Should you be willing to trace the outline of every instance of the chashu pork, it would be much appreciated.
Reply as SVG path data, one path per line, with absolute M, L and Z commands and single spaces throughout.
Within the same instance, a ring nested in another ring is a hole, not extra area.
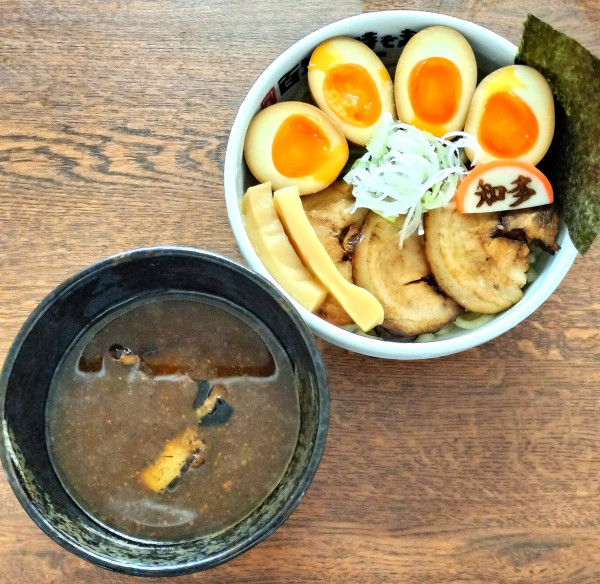
M 411 339 L 422 333 L 439 331 L 465 310 L 454 301 L 442 293 L 430 283 L 430 270 L 424 251 L 423 238 L 416 234 L 405 240 L 401 248 L 399 244 L 399 233 L 404 221 L 404 217 L 400 217 L 393 223 L 370 211 L 361 230 L 361 237 L 356 246 L 352 262 L 354 279 L 356 284 L 370 291 L 383 305 L 385 314 L 384 321 L 377 331 L 384 335 L 406 340 Z
M 355 201 L 352 192 L 352 186 L 342 180 L 338 180 L 324 190 L 314 194 L 302 196 L 303 207 L 309 221 L 320 241 L 344 278 L 349 282 L 353 282 L 351 260 L 356 240 L 360 233 L 360 229 L 368 211 L 367 209 L 358 209 L 353 213 L 349 212 Z M 353 323 L 352 319 L 333 296 L 328 295 L 317 313 L 321 318 L 338 326 L 343 326 Z
M 560 249 L 556 241 L 559 224 L 559 216 L 554 204 L 541 207 L 509 211 L 502 215 L 499 234 L 505 237 L 537 245 L 546 251 L 553 254 Z
M 496 213 L 460 214 L 452 203 L 444 207 L 429 211 L 425 218 L 425 251 L 434 276 L 439 287 L 461 305 L 473 312 L 495 314 L 512 306 L 522 298 L 522 288 L 527 280 L 526 272 L 529 268 L 529 249 L 525 243 L 495 236 L 499 230 L 500 216 Z

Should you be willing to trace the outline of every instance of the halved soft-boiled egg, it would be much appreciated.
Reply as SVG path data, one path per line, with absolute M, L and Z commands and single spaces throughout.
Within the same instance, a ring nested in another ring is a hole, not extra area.
M 396 70 L 394 84 L 395 101 L 399 120 L 440 137 L 449 131 L 462 131 L 477 81 L 477 64 L 472 48 L 466 39 L 456 30 L 443 26 L 433 26 L 422 30 L 410 39 L 400 56 Z
M 266 108 L 257 114 L 250 123 L 245 139 L 244 153 L 247 164 L 251 172 L 261 183 L 271 181 L 274 191 L 289 186 L 297 186 L 301 195 L 317 192 L 327 187 L 337 178 L 347 161 L 349 154 L 348 144 L 343 134 L 327 115 L 315 106 L 301 102 L 290 101 L 277 103 Z
M 327 113 L 350 141 L 359 145 L 366 145 L 379 127 L 384 113 L 389 112 L 395 117 L 392 79 L 385 66 L 376 54 L 360 41 L 349 37 L 334 37 L 320 44 L 313 52 L 308 67 L 308 82 L 311 93 L 316 104 Z
M 499 159 L 507 159 L 518 160 L 535 165 L 543 158 L 551 143 L 554 132 L 555 121 L 553 96 L 547 81 L 536 69 L 523 65 L 512 65 L 496 70 L 482 80 L 475 91 L 465 125 L 465 131 L 472 134 L 477 138 L 482 150 L 481 162 Z M 467 149 L 467 154 L 472 161 L 475 152 Z

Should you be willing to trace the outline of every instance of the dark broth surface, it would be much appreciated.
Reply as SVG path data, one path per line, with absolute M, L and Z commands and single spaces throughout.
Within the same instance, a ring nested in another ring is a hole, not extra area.
M 109 527 L 138 538 L 178 540 L 218 532 L 239 522 L 263 501 L 278 484 L 292 456 L 298 436 L 300 416 L 297 390 L 292 367 L 287 355 L 263 325 L 216 300 L 196 295 L 156 297 L 113 314 L 81 337 L 70 350 L 54 376 L 47 412 L 47 430 L 51 458 L 63 483 L 81 507 Z M 140 472 L 158 458 L 166 443 L 191 426 L 197 430 L 205 446 L 202 452 L 204 465 L 184 471 L 174 487 L 157 493 L 147 488 L 140 479 Z M 200 379 L 225 386 L 232 413 L 226 422 L 210 426 L 199 425 L 194 407 Z M 125 365 L 112 357 L 108 349 L 117 343 L 139 356 L 139 363 Z

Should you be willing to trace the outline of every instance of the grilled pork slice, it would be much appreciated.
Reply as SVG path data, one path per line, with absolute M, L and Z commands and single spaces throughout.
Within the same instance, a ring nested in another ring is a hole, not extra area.
M 554 254 L 559 248 L 556 239 L 558 232 L 559 216 L 554 204 L 541 207 L 511 211 L 503 214 L 499 233 L 505 237 L 538 245 L 547 252 Z
M 361 226 L 368 212 L 368 209 L 358 209 L 353 213 L 349 213 L 354 201 L 352 193 L 352 185 L 340 180 L 320 192 L 302 197 L 302 204 L 309 221 L 327 252 L 344 278 L 352 283 L 352 270 L 351 259 L 357 237 L 360 233 Z M 339 326 L 351 324 L 352 320 L 336 299 L 328 295 L 317 313 L 325 320 Z
M 399 245 L 399 231 L 403 225 L 404 217 L 400 217 L 393 223 L 370 211 L 361 230 L 361 237 L 356 246 L 352 264 L 355 284 L 367 289 L 380 301 L 384 308 L 385 317 L 379 332 L 407 340 L 425 332 L 436 332 L 455 319 L 464 310 L 455 301 L 438 291 L 430 282 L 430 269 L 425 255 L 422 237 L 415 234 Z
M 526 282 L 526 273 L 529 267 L 528 248 L 525 243 L 494 236 L 498 231 L 501 217 L 496 213 L 468 214 L 457 213 L 455 205 L 451 204 L 428 212 L 425 219 L 425 251 L 434 276 L 440 288 L 462 306 L 474 312 L 494 314 L 510 307 L 522 298 L 522 288 Z

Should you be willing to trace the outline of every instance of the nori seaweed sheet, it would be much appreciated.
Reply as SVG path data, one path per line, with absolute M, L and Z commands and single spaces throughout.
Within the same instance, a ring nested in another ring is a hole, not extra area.
M 540 165 L 553 185 L 556 200 L 560 208 L 561 216 L 568 228 L 571 239 L 582 255 L 588 250 L 600 229 L 600 61 L 579 43 L 529 13 L 525 23 L 522 40 L 514 62 L 531 66 L 541 72 L 548 81 L 555 97 L 556 115 L 556 128 L 551 148 Z

